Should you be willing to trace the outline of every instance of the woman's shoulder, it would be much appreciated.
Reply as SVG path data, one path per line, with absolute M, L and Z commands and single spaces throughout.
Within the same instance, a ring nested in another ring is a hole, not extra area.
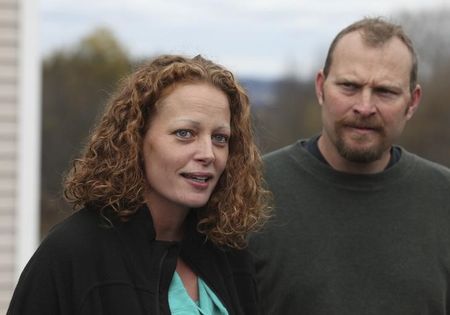
M 84 208 L 74 213 L 53 227 L 44 239 L 39 247 L 38 251 L 50 251 L 61 255 L 78 256 L 82 254 L 88 255 L 93 254 L 98 251 L 101 244 L 105 242 L 109 243 L 113 234 L 112 228 L 108 221 L 97 211 L 86 208 Z
M 223 247 L 221 248 L 225 253 L 228 257 L 229 259 L 234 260 L 246 260 L 250 258 L 250 256 L 249 251 L 247 246 L 243 248 L 234 248 L 230 247 L 226 246 L 228 247 Z

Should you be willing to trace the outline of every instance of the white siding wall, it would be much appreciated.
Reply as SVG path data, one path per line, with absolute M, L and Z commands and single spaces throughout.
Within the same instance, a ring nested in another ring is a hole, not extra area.
M 5 314 L 17 277 L 36 245 L 38 237 L 38 226 L 37 179 L 39 158 L 38 139 L 40 133 L 38 129 L 40 119 L 38 114 L 39 94 L 38 53 L 33 46 L 37 33 L 34 23 L 37 17 L 36 0 L 0 0 L 0 314 Z M 35 117 L 23 117 L 25 112 L 30 115 Z M 24 176 L 24 172 L 30 172 L 29 176 Z M 27 177 L 30 183 L 23 183 Z M 36 185 L 30 191 L 30 185 Z M 27 16 L 32 18 L 27 22 Z M 23 222 L 28 215 L 27 222 Z M 28 165 L 24 171 L 24 165 Z M 26 123 L 31 126 L 25 127 Z
M 16 188 L 18 173 L 17 169 L 18 127 L 18 110 L 19 90 L 18 86 L 19 62 L 19 10 L 18 3 L 14 0 L 0 0 L 0 314 L 5 314 L 12 290 L 14 286 L 15 264 L 15 241 L 16 235 L 15 231 L 16 207 L 17 195 Z

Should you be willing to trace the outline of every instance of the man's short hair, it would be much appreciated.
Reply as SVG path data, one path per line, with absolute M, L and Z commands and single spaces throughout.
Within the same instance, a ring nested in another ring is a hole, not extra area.
M 418 58 L 411 39 L 409 37 L 403 30 L 402 26 L 386 21 L 379 17 L 375 18 L 365 18 L 354 23 L 348 26 L 339 32 L 333 40 L 329 48 L 323 71 L 325 78 L 328 76 L 332 62 L 334 51 L 339 40 L 347 34 L 356 31 L 360 32 L 363 39 L 366 44 L 372 47 L 375 47 L 383 45 L 391 39 L 395 37 L 399 38 L 406 46 L 411 53 L 412 59 L 412 65 L 410 73 L 410 91 L 413 91 L 417 84 L 418 76 Z

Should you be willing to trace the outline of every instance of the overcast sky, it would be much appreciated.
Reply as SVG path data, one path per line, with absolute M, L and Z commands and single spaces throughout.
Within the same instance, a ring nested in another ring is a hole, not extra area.
M 220 63 L 241 76 L 273 79 L 287 74 L 306 75 L 320 67 L 330 41 L 339 30 L 352 22 L 365 16 L 375 16 L 382 15 L 393 19 L 399 12 L 449 8 L 450 0 L 379 0 L 373 1 L 351 0 L 40 0 L 40 18 L 41 50 L 43 57 L 55 49 L 72 45 L 95 28 L 101 26 L 109 27 L 132 56 L 141 57 L 149 56 L 159 53 L 179 53 L 189 55 L 201 54 Z

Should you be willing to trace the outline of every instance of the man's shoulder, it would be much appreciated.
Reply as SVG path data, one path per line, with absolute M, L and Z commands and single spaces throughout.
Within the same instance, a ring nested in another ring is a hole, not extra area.
M 404 149 L 402 149 L 402 154 L 403 154 L 409 159 L 413 161 L 417 167 L 424 171 L 436 173 L 439 173 L 445 176 L 450 177 L 450 169 L 446 166 L 430 160 L 413 153 L 410 152 Z
M 263 164 L 264 177 L 269 189 L 273 191 L 276 190 L 285 190 L 285 187 L 291 187 L 298 184 L 298 181 L 303 181 L 307 176 L 306 172 L 315 167 L 314 163 L 314 159 L 302 145 L 303 140 L 300 140 L 294 143 L 267 154 L 264 157 L 264 166 Z
M 409 162 L 411 162 L 414 167 L 415 173 L 419 176 L 423 176 L 431 180 L 437 181 L 441 181 L 445 183 L 450 187 L 450 169 L 443 165 L 420 156 L 413 153 L 407 151 L 403 149 L 402 153 Z
M 274 165 L 286 162 L 286 160 L 292 159 L 292 157 L 299 157 L 302 153 L 307 152 L 303 149 L 302 144 L 305 140 L 298 140 L 298 141 L 265 154 L 263 158 L 265 165 Z
M 269 162 L 275 160 L 277 160 L 286 156 L 292 151 L 297 144 L 298 143 L 294 143 L 277 149 L 268 153 L 264 154 L 263 159 L 265 162 Z

